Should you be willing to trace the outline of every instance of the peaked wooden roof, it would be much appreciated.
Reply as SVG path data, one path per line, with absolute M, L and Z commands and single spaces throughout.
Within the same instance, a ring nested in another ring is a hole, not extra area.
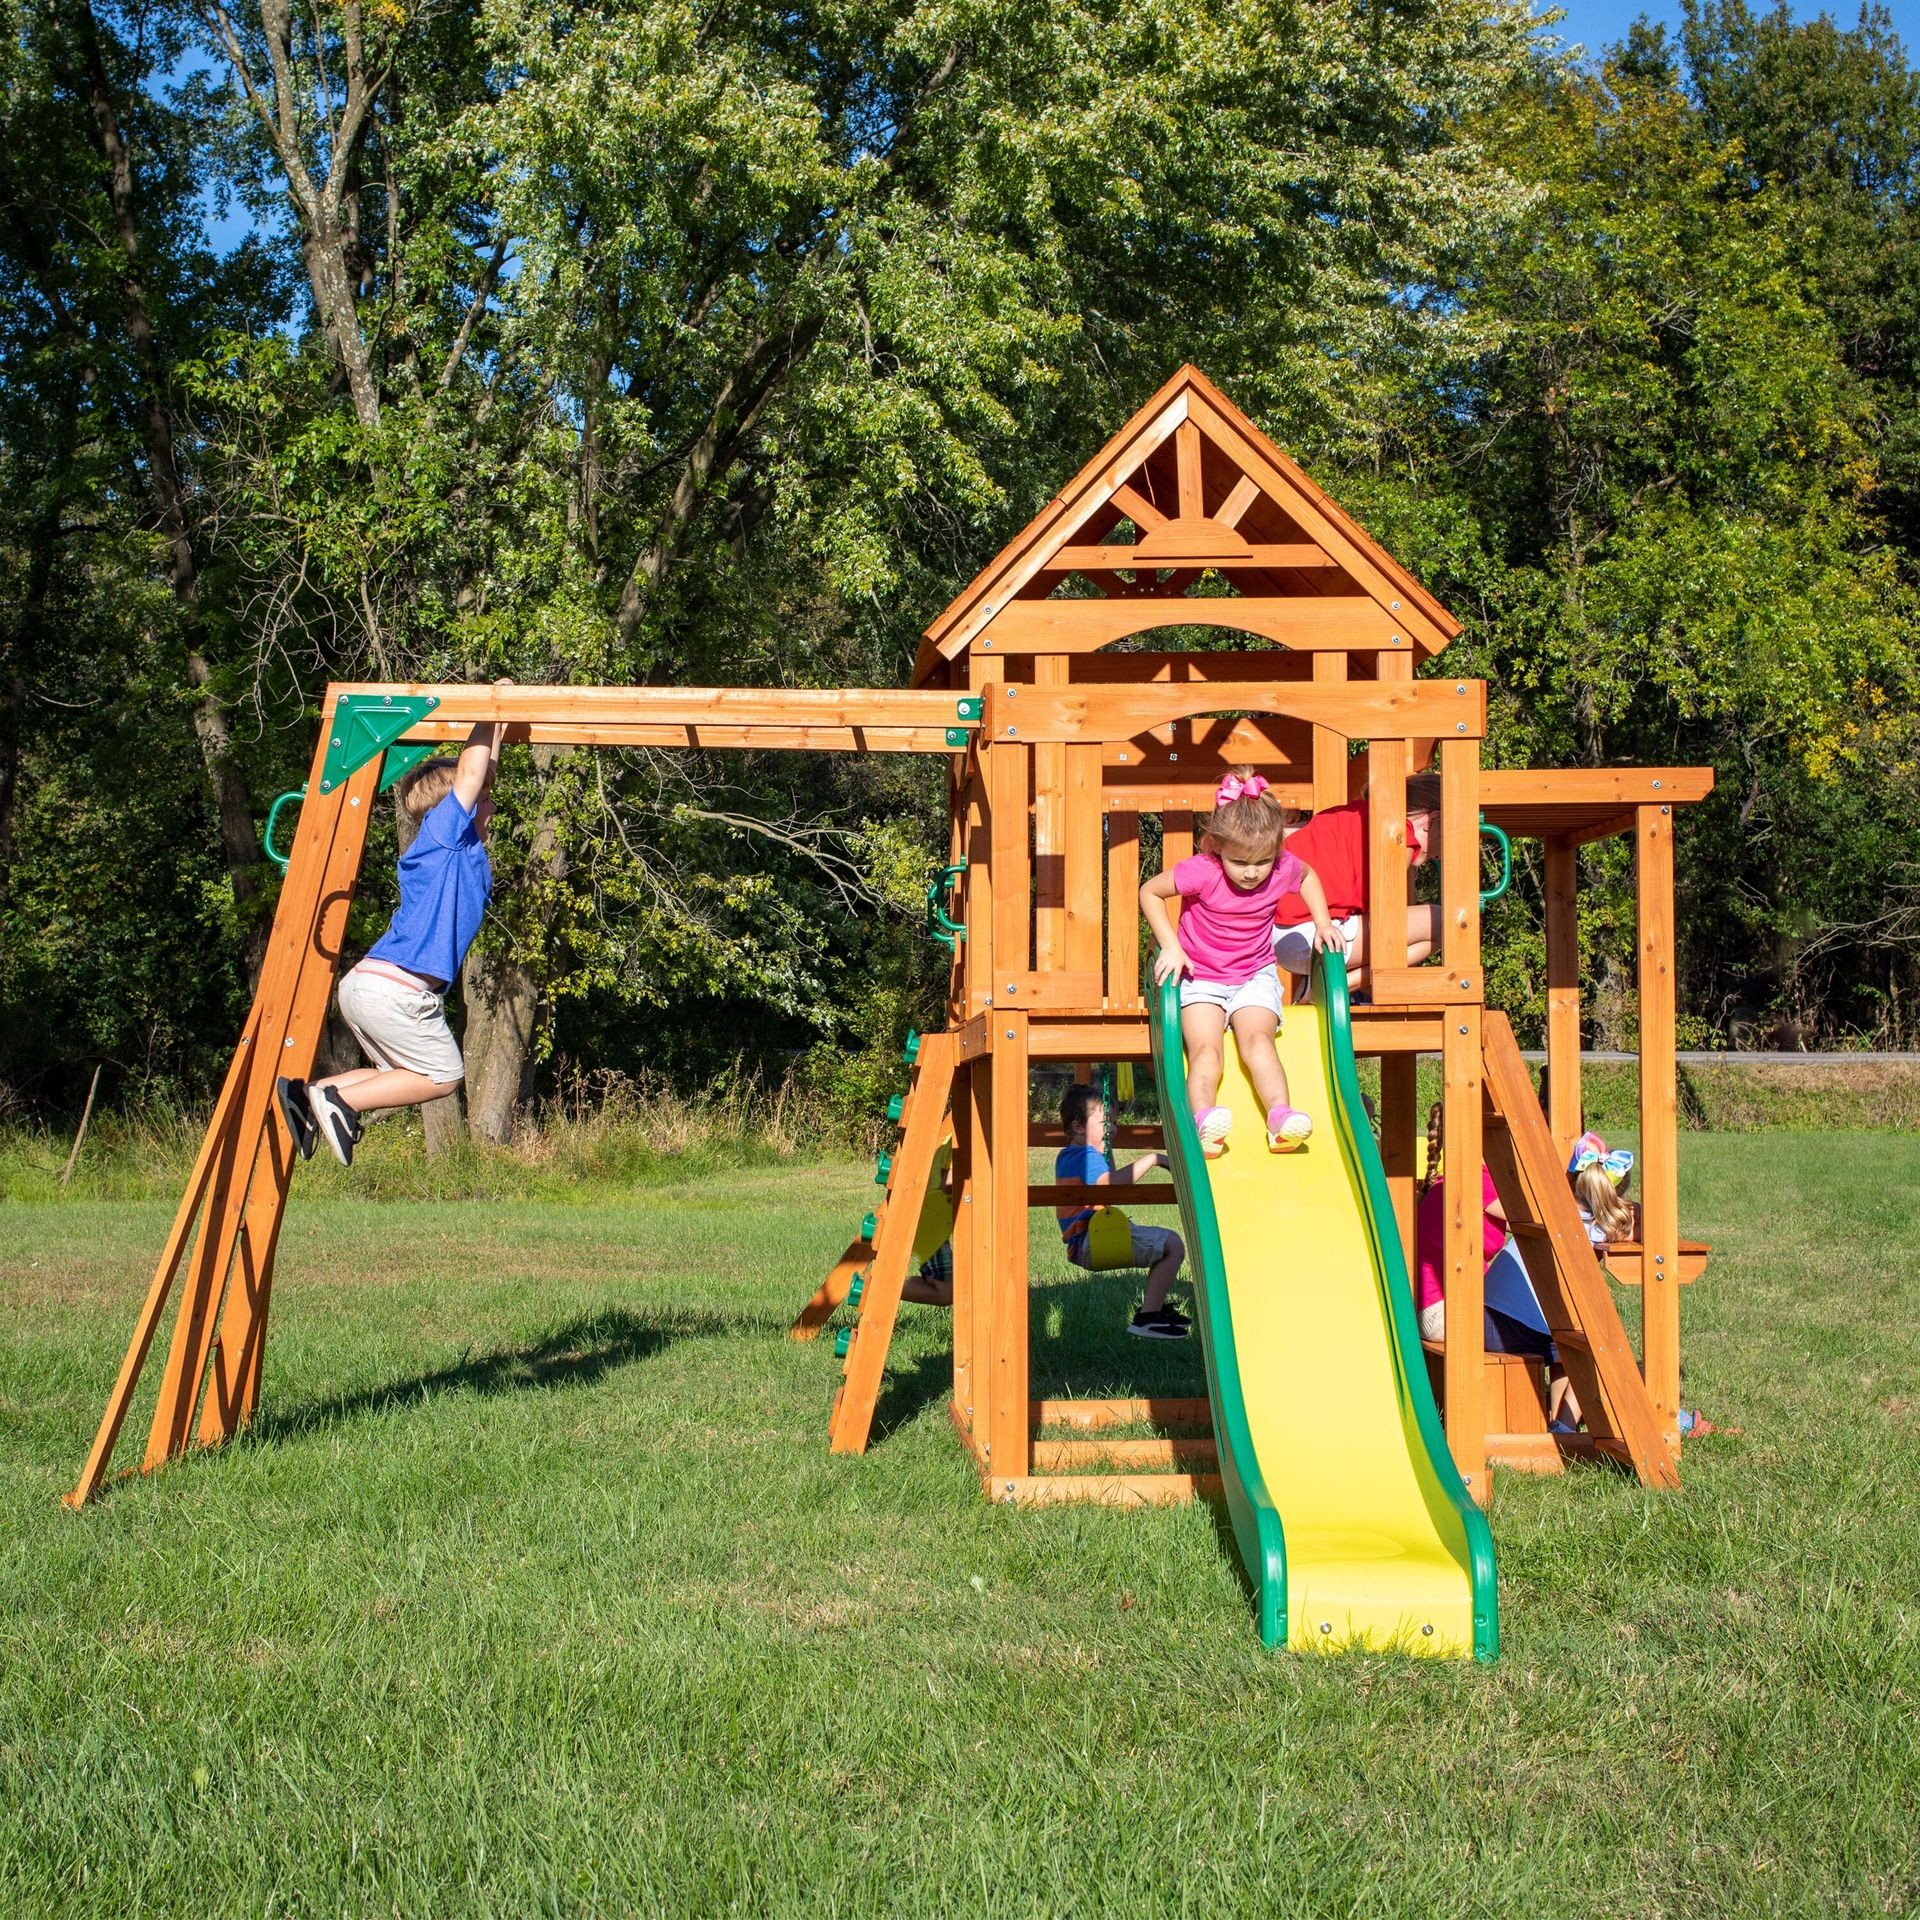
M 915 663 L 914 684 L 925 684 L 973 648 L 1018 654 L 1085 652 L 1160 626 L 1193 625 L 1239 628 L 1288 648 L 1374 654 L 1406 651 L 1417 661 L 1440 651 L 1460 630 L 1460 622 L 1193 366 L 1183 366 L 928 628 Z M 1189 592 L 1209 573 L 1232 586 L 1231 594 Z

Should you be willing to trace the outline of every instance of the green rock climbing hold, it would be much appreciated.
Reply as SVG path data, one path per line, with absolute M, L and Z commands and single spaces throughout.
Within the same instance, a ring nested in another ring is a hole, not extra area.
M 850 1327 L 840 1329 L 835 1337 L 835 1356 L 843 1359 L 848 1355 L 852 1342 L 854 1330 Z

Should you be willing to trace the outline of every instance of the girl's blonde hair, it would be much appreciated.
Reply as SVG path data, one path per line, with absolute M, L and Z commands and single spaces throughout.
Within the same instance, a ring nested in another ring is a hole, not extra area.
M 1257 860 L 1278 855 L 1290 817 L 1289 810 L 1251 766 L 1241 766 L 1231 769 L 1221 782 L 1216 807 L 1202 825 L 1201 849 L 1217 858 L 1229 852 Z
M 1624 1198 L 1621 1190 L 1630 1174 L 1617 1187 L 1602 1165 L 1596 1162 L 1572 1177 L 1576 1197 L 1610 1244 L 1632 1239 L 1634 1223 L 1632 1205 Z

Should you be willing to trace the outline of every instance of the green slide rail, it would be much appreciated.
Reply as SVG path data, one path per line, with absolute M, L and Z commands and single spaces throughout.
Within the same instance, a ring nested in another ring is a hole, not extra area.
M 1245 1389 L 1235 1344 L 1230 1290 L 1205 1157 L 1184 1096 L 1184 1053 L 1180 1035 L 1178 981 L 1164 983 L 1154 1002 L 1151 1041 L 1165 1136 L 1187 1233 L 1222 1480 L 1237 1546 L 1256 1597 L 1261 1638 L 1269 1647 L 1286 1644 L 1288 1616 L 1285 1528 L 1252 1444 Z M 1317 958 L 1314 994 L 1323 1019 L 1336 1095 L 1334 1119 L 1339 1145 L 1364 1194 L 1364 1223 L 1392 1352 L 1396 1390 L 1426 1459 L 1421 1463 L 1461 1528 L 1472 1603 L 1474 1657 L 1489 1662 L 1498 1654 L 1497 1592 L 1491 1530 L 1452 1462 L 1426 1367 L 1409 1277 L 1380 1154 L 1363 1104 L 1352 1040 L 1351 1014 L 1345 969 L 1323 954 Z

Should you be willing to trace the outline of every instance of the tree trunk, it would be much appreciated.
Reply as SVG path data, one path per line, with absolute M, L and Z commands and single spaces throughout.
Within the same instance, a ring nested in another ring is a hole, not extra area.
M 223 854 L 246 939 L 245 958 L 250 986 L 257 982 L 271 932 L 264 915 L 253 910 L 260 896 L 262 856 L 256 836 L 250 795 L 232 751 L 231 732 L 205 649 L 205 623 L 200 602 L 198 570 L 160 350 L 154 332 L 144 274 L 132 162 L 111 89 L 91 0 L 80 0 L 76 14 L 96 145 L 107 168 L 109 197 L 121 256 L 122 307 L 140 383 L 140 420 L 155 518 L 167 544 L 169 581 L 181 620 L 185 677 L 197 697 L 193 711 L 194 728 L 217 809 Z
M 473 1137 L 501 1147 L 510 1143 L 539 1013 L 539 990 L 531 973 L 513 953 L 475 951 L 469 955 L 464 971 L 467 1023 L 464 1047 L 469 1128 Z M 543 791 L 528 856 L 524 883 L 536 898 L 566 877 L 570 860 L 561 842 L 559 814 L 545 782 L 559 750 L 538 746 L 532 756 Z
M 511 1145 L 522 1077 L 532 1044 L 539 994 L 528 970 L 510 955 L 476 952 L 470 955 L 463 974 L 468 1014 L 464 1050 L 467 1066 L 466 1089 L 469 1132 L 473 1138 L 497 1146 Z

